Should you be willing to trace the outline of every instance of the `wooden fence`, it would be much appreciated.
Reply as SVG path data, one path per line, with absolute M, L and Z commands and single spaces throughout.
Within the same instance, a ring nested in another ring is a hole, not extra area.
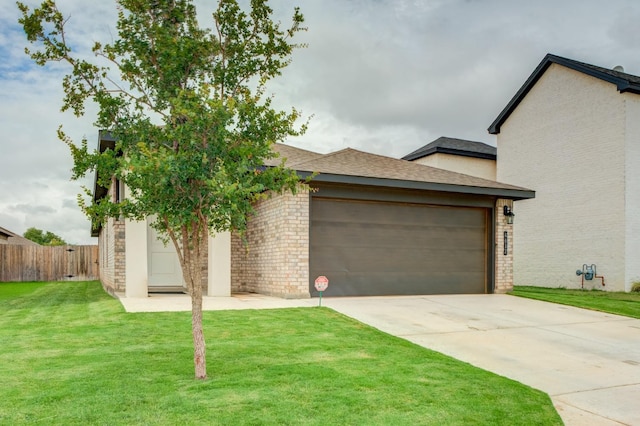
M 99 279 L 98 258 L 98 245 L 72 246 L 61 246 L 51 247 L 47 246 L 7 245 L 2 244 L 0 248 L 0 282 L 9 281 L 72 281 L 95 280 Z

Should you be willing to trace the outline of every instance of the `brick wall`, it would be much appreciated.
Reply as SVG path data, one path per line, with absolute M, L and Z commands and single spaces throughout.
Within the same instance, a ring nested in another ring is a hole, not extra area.
M 271 198 L 257 202 L 255 209 L 255 215 L 250 221 L 245 235 L 246 245 L 238 234 L 232 235 L 232 259 L 231 270 L 232 292 L 254 292 L 284 298 L 309 298 L 309 193 L 303 192 L 296 195 L 275 195 Z
M 513 225 L 507 224 L 506 218 L 503 213 L 504 206 L 507 205 L 513 210 L 513 200 L 498 199 L 496 203 L 495 218 L 495 268 L 495 284 L 494 293 L 504 293 L 513 289 L 513 261 L 514 257 L 513 248 Z M 505 256 L 505 231 L 507 234 L 507 248 Z

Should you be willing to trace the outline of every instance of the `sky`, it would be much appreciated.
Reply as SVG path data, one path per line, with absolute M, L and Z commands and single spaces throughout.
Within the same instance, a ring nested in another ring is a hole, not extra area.
M 287 25 L 296 5 L 300 6 L 309 30 L 298 39 L 309 47 L 295 51 L 292 63 L 269 88 L 279 108 L 297 107 L 310 120 L 308 133 L 287 143 L 323 154 L 348 147 L 399 158 L 442 136 L 473 140 L 495 145 L 495 137 L 486 130 L 547 53 L 610 68 L 620 65 L 630 74 L 640 75 L 640 1 L 634 0 L 383 0 L 272 0 L 275 18 Z M 28 43 L 18 21 L 19 13 L 13 1 L 0 2 L 0 125 L 4 135 L 0 140 L 0 226 L 21 234 L 30 226 L 53 232 L 73 244 L 97 244 L 90 236 L 90 224 L 76 204 L 82 185 L 93 188 L 93 175 L 81 181 L 70 181 L 72 162 L 68 147 L 56 138 L 59 125 L 76 142 L 86 137 L 91 147 L 97 146 L 98 129 L 93 126 L 96 109 L 90 105 L 84 118 L 60 112 L 62 97 L 61 79 L 67 70 L 62 64 L 38 68 L 23 52 Z M 70 18 L 67 27 L 72 44 L 83 54 L 95 41 L 110 42 L 115 37 L 116 1 L 58 0 L 59 9 Z M 201 25 L 209 25 L 215 1 L 196 1 Z M 22 1 L 33 7 L 40 2 Z

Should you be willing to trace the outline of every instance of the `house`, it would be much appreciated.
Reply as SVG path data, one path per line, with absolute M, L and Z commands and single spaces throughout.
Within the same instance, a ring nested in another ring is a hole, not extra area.
M 503 213 L 503 206 L 513 207 L 513 201 L 531 199 L 535 194 L 530 189 L 351 149 L 346 149 L 325 155 L 279 144 L 273 148 L 303 179 L 315 173 L 310 192 L 279 195 L 258 202 L 245 235 L 248 245 L 244 245 L 239 236 L 226 233 L 209 237 L 209 259 L 206 289 L 208 296 L 223 296 L 235 292 L 254 292 L 287 298 L 306 298 L 317 295 L 313 283 L 316 276 L 325 275 L 331 280 L 325 296 L 388 295 L 503 292 L 512 287 L 512 229 Z M 101 251 L 101 280 L 107 290 L 123 292 L 129 297 L 146 297 L 149 291 L 180 288 L 181 282 L 175 252 L 160 243 L 146 221 L 111 220 L 96 231 Z M 119 197 L 124 191 L 115 180 L 109 189 L 95 187 L 93 197 Z M 100 150 L 114 145 L 106 133 L 101 133 Z
M 137 221 L 109 218 L 104 225 L 92 226 L 91 236 L 98 237 L 99 257 L 99 275 L 104 288 L 111 293 L 121 292 L 127 297 L 147 297 L 149 292 L 175 292 L 184 290 L 184 282 L 178 257 L 172 244 L 165 245 L 158 237 L 155 230 L 150 226 L 151 220 Z M 230 283 L 230 233 L 223 233 L 210 238 L 207 245 L 208 253 L 208 263 L 206 267 L 209 272 L 204 285 L 206 293 L 211 296 L 229 296 L 231 288 Z M 113 178 L 109 188 L 99 186 L 97 174 L 94 181 L 93 202 L 108 196 L 114 201 L 124 199 L 126 189 L 120 180 Z M 99 150 L 114 149 L 115 141 L 108 131 L 99 131 Z
M 7 245 L 32 245 L 39 246 L 36 242 L 29 240 L 4 228 L 0 227 L 0 244 Z
M 479 142 L 452 138 L 443 136 L 403 157 L 404 160 L 411 161 L 416 163 L 444 169 L 492 180 L 496 180 L 496 148 L 492 146 Z
M 514 251 L 514 281 L 520 285 L 575 287 L 586 286 L 610 290 L 629 291 L 633 282 L 640 278 L 640 77 L 624 73 L 621 67 L 609 69 L 549 54 L 541 62 L 489 127 L 489 133 L 497 135 L 497 180 L 536 189 L 536 197 L 520 201 L 516 208 Z M 575 271 L 585 269 L 583 265 L 595 265 L 596 278 L 583 282 L 584 276 L 577 276 Z

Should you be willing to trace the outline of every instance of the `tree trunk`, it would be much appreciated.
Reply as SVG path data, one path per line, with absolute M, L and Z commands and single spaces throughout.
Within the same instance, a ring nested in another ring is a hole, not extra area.
M 202 267 L 206 259 L 203 258 L 207 252 L 204 247 L 207 242 L 208 233 L 205 220 L 201 224 L 192 224 L 191 230 L 186 226 L 182 226 L 181 231 L 181 244 L 178 243 L 177 235 L 172 231 L 169 232 L 170 237 L 173 241 L 175 246 L 178 251 L 183 274 L 192 303 L 192 331 L 194 347 L 194 356 L 195 378 L 202 380 L 206 379 L 207 375 L 206 370 L 206 346 L 203 329 L 202 290 L 202 286 L 203 276 Z
M 207 252 L 203 250 L 203 244 L 207 243 L 206 234 L 207 236 L 206 227 L 202 229 L 196 226 L 197 231 L 193 232 L 196 234 L 192 240 L 190 262 L 187 266 L 191 273 L 190 291 L 192 303 L 192 330 L 194 346 L 194 357 L 195 375 L 196 379 L 206 379 L 207 375 L 206 370 L 206 346 L 203 329 L 202 292 L 202 275 L 203 255 Z
M 196 379 L 206 379 L 207 375 L 206 370 L 206 347 L 202 322 L 202 293 L 201 284 L 197 283 L 194 287 L 191 297 L 192 303 L 192 328 L 194 347 L 194 357 L 195 375 Z

